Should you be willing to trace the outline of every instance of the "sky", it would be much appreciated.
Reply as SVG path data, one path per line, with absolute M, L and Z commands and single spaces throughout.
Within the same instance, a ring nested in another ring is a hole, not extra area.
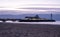
M 28 9 L 26 8 L 60 8 L 60 0 L 0 0 L 0 11 L 3 10 L 19 10 L 18 13 L 20 11 L 21 12 L 22 10 L 23 14 L 25 10 L 25 13 L 30 12 L 32 13 L 33 12 L 37 13 L 38 12 L 42 12 L 55 11 L 59 11 L 60 13 L 60 10 L 55 10 L 57 9 L 52 10 L 54 9 L 50 10 L 40 10 Z M 1 11 L 0 13 L 1 15 Z M 25 8 L 27 9 L 24 9 Z M 26 11 L 27 11 L 28 12 L 26 12 Z
M 58 8 L 56 7 L 60 8 L 60 0 L 0 0 L 0 8 L 19 8 L 32 7 L 49 7 Z

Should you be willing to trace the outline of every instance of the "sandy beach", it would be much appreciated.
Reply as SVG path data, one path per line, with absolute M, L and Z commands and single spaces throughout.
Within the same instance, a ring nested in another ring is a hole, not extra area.
M 60 37 L 60 25 L 52 25 L 48 24 L 50 25 L 46 24 L 29 24 L 17 23 L 5 23 L 1 22 L 0 25 L 0 37 Z

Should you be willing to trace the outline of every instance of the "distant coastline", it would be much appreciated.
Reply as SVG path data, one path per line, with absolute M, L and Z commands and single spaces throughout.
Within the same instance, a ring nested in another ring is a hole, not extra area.
M 0 18 L 6 18 L 4 19 L 11 18 L 22 19 L 26 16 L 35 16 L 37 14 L 25 14 L 15 15 L 7 14 L 3 14 L 5 15 L 0 15 Z M 50 14 L 39 14 L 38 13 L 39 17 L 44 18 L 51 19 L 51 18 Z M 53 14 L 52 18 L 57 21 L 60 21 L 60 14 Z

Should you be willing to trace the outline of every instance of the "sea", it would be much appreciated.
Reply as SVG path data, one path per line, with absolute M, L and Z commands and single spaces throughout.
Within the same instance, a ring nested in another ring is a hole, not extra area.
M 50 22 L 22 22 L 14 21 L 16 22 L 11 21 L 7 21 L 3 23 L 14 23 L 25 24 L 43 24 L 54 25 L 60 25 L 60 21 Z M 1 20 L 0 22 L 2 22 Z
M 7 21 L 4 23 L 17 23 L 30 24 L 47 24 L 56 25 L 60 25 L 60 14 L 53 14 L 52 20 L 53 19 L 57 21 L 53 22 L 22 22 L 14 21 L 16 22 L 11 21 Z M 9 18 L 13 18 L 20 19 L 21 18 L 22 19 L 26 17 L 27 16 L 33 16 L 33 17 L 37 14 L 22 14 L 20 15 L 0 15 L 0 18 L 5 18 L 3 19 Z M 49 14 L 38 14 L 40 18 L 45 18 L 50 19 L 51 17 L 51 15 Z M 1 20 L 0 22 L 2 22 Z

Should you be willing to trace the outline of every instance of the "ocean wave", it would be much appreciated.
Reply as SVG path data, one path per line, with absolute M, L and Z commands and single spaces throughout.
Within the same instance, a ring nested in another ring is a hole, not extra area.
M 60 21 L 52 22 L 22 22 L 14 21 L 16 22 L 11 21 L 7 21 L 4 23 L 19 23 L 30 24 L 51 24 L 56 25 L 60 25 Z M 1 20 L 0 22 L 2 22 Z

